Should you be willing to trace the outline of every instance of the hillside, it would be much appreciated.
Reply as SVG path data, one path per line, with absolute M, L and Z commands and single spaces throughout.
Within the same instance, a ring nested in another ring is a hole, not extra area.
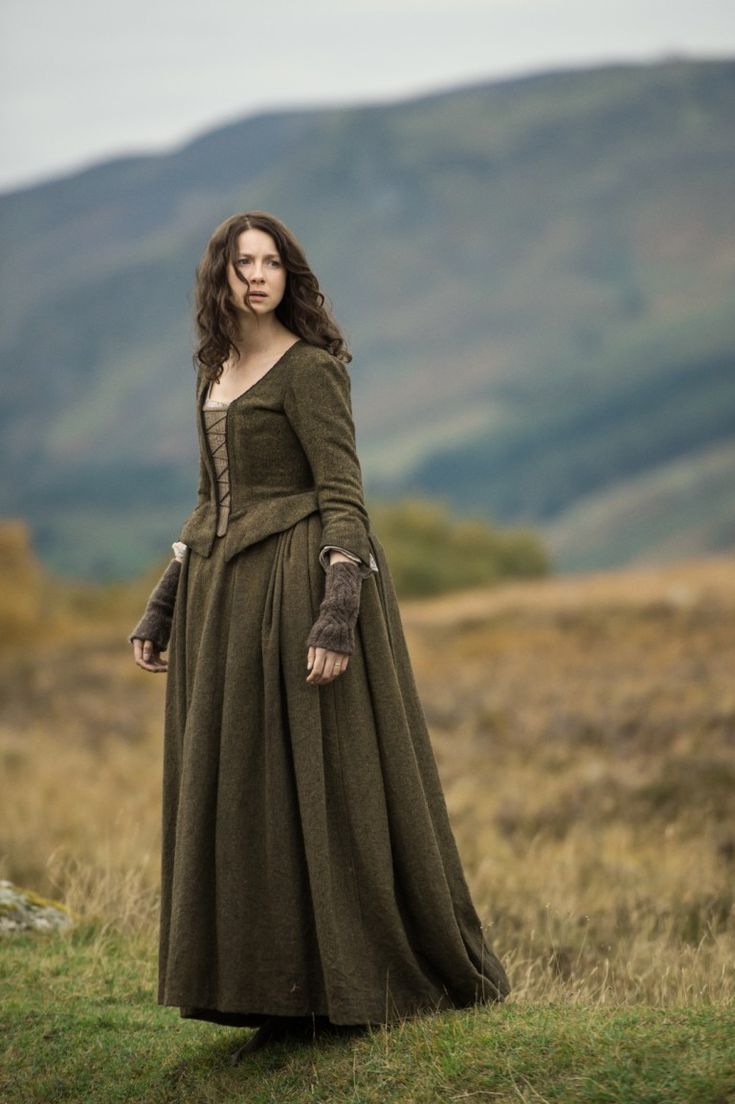
M 265 206 L 286 220 L 300 237 L 354 349 L 353 398 L 368 499 L 438 495 L 460 510 L 502 522 L 536 524 L 547 537 L 562 571 L 730 549 L 735 525 L 735 503 L 728 493 L 735 429 L 735 225 L 731 197 L 735 188 L 735 61 L 668 61 L 652 64 L 624 64 L 483 83 L 386 105 L 264 113 L 212 131 L 170 153 L 115 159 L 74 175 L 0 197 L 0 350 L 4 380 L 0 398 L 0 513 L 28 516 L 41 557 L 56 570 L 103 579 L 130 575 L 164 553 L 193 504 L 196 470 L 189 306 L 194 267 L 212 227 L 234 210 Z

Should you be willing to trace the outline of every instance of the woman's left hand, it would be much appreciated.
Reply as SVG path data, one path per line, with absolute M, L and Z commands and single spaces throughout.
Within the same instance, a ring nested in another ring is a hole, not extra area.
M 307 656 L 307 665 L 309 672 L 306 680 L 308 684 L 320 685 L 329 683 L 346 670 L 349 662 L 349 655 L 319 647 L 309 646 Z
M 355 627 L 358 620 L 362 579 L 358 564 L 346 559 L 332 561 L 326 570 L 324 597 L 320 605 L 319 614 L 306 639 L 308 676 L 306 681 L 310 684 L 322 684 L 330 682 L 347 668 L 349 657 L 355 649 Z

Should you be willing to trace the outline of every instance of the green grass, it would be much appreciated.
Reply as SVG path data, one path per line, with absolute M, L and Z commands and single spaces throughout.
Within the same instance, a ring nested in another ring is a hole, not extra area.
M 10 935 L 0 942 L 0 974 L 4 996 L 1 1008 L 0 1096 L 6 1104 L 53 1104 L 64 1101 L 87 1104 L 139 1101 L 149 1104 L 240 1101 L 255 1104 L 291 1104 L 300 1101 L 365 1104 L 441 1104 L 464 1101 L 641 1104 L 720 1104 L 735 1100 L 735 1014 L 726 1006 L 667 1007 L 586 1005 L 577 1003 L 513 1003 L 421 1017 L 386 1029 L 378 1027 L 357 1038 L 319 1041 L 315 1046 L 284 1044 L 258 1053 L 236 1068 L 227 1059 L 246 1031 L 180 1019 L 177 1008 L 160 1008 L 155 1000 L 156 952 L 153 940 L 129 939 L 82 924 L 69 935 Z

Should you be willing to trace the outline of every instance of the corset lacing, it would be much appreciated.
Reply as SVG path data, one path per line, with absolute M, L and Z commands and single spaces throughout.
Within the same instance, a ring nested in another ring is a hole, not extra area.
M 204 424 L 214 464 L 217 482 L 218 514 L 216 532 L 217 536 L 222 536 L 226 533 L 230 510 L 230 494 L 229 461 L 226 445 L 226 423 L 228 402 L 208 398 L 203 408 Z

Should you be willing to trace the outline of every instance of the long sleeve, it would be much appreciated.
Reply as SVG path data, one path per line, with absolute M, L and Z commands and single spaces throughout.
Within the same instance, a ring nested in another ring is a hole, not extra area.
M 180 559 L 174 555 L 170 560 L 148 599 L 144 613 L 127 639 L 131 643 L 135 639 L 152 641 L 162 652 L 166 650 L 169 640 L 174 613 L 182 564 Z
M 323 529 L 319 557 L 327 546 L 335 546 L 350 552 L 359 557 L 362 577 L 368 577 L 376 568 L 368 537 L 369 517 L 365 506 L 361 470 L 356 450 L 354 424 L 352 415 L 350 378 L 345 365 L 324 350 L 318 358 L 295 365 L 291 373 L 284 400 L 285 411 L 307 457 L 316 484 Z

